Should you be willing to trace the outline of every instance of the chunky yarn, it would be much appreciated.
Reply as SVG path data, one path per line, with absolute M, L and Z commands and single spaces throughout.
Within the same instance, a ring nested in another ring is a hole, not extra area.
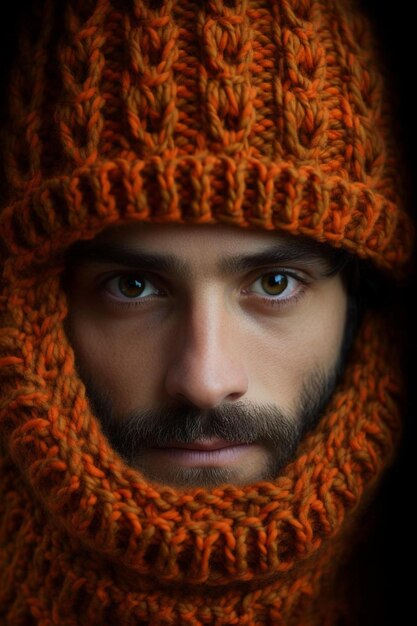
M 274 481 L 183 490 L 154 485 L 125 463 L 109 445 L 90 406 L 64 326 L 69 304 L 61 284 L 65 252 L 73 241 L 91 238 L 108 226 L 135 221 L 192 224 L 227 223 L 241 228 L 283 231 L 339 246 L 372 263 L 392 280 L 404 272 L 411 254 L 412 227 L 402 202 L 395 143 L 390 133 L 389 105 L 378 63 L 371 28 L 352 0 L 208 0 L 146 1 L 138 0 L 38 1 L 21 34 L 18 57 L 10 78 L 10 118 L 3 132 L 2 156 L 9 195 L 0 211 L 0 238 L 3 261 L 0 301 L 0 623 L 9 626 L 83 626 L 115 624 L 138 626 L 268 625 L 287 626 L 353 626 L 344 572 L 362 516 L 395 454 L 401 432 L 400 400 L 402 392 L 400 354 L 395 328 L 382 312 L 366 311 L 342 376 L 319 424 L 303 438 L 295 457 Z
M 41 0 L 37 15 L 32 16 L 23 34 L 10 88 L 10 120 L 6 128 L 4 158 L 10 199 L 1 217 L 1 233 L 6 249 L 26 265 L 77 239 L 89 237 L 111 223 L 135 220 L 200 224 L 218 222 L 249 228 L 277 229 L 341 246 L 383 268 L 400 268 L 409 256 L 411 225 L 401 201 L 396 143 L 390 131 L 389 99 L 373 53 L 372 29 L 350 1 L 328 0 L 227 0 L 147 2 L 143 0 L 67 0 L 63 3 Z

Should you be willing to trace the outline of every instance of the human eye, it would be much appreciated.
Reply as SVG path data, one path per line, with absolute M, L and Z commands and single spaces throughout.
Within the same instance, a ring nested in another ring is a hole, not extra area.
M 253 281 L 245 291 L 246 295 L 251 294 L 255 294 L 260 297 L 261 301 L 269 305 L 277 307 L 281 307 L 291 303 L 295 303 L 305 293 L 308 282 L 305 278 L 288 271 L 289 270 L 273 270 L 262 273 L 257 279 Z
M 100 283 L 100 287 L 105 297 L 113 303 L 125 306 L 140 304 L 145 300 L 147 301 L 155 296 L 159 296 L 164 295 L 162 290 L 151 281 L 147 276 L 140 272 L 125 272 L 108 276 Z

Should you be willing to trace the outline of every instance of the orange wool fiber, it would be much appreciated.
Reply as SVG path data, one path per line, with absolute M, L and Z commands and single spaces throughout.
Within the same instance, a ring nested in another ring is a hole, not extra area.
M 230 485 L 184 490 L 150 483 L 113 451 L 91 409 L 64 326 L 69 307 L 61 283 L 64 253 L 74 241 L 92 238 L 108 226 L 132 222 L 234 225 L 239 228 L 264 229 L 310 237 L 370 261 L 393 280 L 407 272 L 412 252 L 413 224 L 407 213 L 399 173 L 401 169 L 387 90 L 372 28 L 353 0 L 36 0 L 21 30 L 18 55 L 10 77 L 9 118 L 2 132 L 1 153 L 8 195 L 0 210 L 0 247 L 3 261 L 0 300 L 0 625 L 15 626 L 232 626 L 352 626 L 345 570 L 364 511 L 396 453 L 402 430 L 400 410 L 403 393 L 399 342 L 395 327 L 380 313 L 368 311 L 362 320 L 343 375 L 318 425 L 302 439 L 295 457 L 275 480 L 243 486 Z
M 390 128 L 393 122 L 371 27 L 352 2 L 298 0 L 277 2 L 238 0 L 144 2 L 133 0 L 66 2 L 65 9 L 41 0 L 21 37 L 21 55 L 13 68 L 4 154 L 10 202 L 2 209 L 0 235 L 9 253 L 22 268 L 79 238 L 88 237 L 112 223 L 132 220 L 197 224 L 222 222 L 246 228 L 278 229 L 294 234 L 309 236 L 373 260 L 380 268 L 400 270 L 410 255 L 413 226 L 403 207 L 398 172 L 398 150 Z

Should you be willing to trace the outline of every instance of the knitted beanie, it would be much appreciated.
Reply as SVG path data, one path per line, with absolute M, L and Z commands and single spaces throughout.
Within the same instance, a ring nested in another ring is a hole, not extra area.
M 240 486 L 182 489 L 153 485 L 111 448 L 89 403 L 64 326 L 69 304 L 61 283 L 66 249 L 75 241 L 92 238 L 110 225 L 137 222 L 232 225 L 301 235 L 345 249 L 396 279 L 405 271 L 411 255 L 413 228 L 405 209 L 389 99 L 371 25 L 353 0 L 39 0 L 21 28 L 18 54 L 10 76 L 9 117 L 3 131 L 1 154 L 8 190 L 0 211 L 0 238 L 3 261 L 0 301 L 0 624 L 11 626 L 155 625 L 340 626 L 348 624 L 351 599 L 346 594 L 342 569 L 362 516 L 395 454 L 401 431 L 400 402 L 402 387 L 397 335 L 382 313 L 368 311 L 362 320 L 343 375 L 317 426 L 302 439 L 295 457 L 275 480 Z

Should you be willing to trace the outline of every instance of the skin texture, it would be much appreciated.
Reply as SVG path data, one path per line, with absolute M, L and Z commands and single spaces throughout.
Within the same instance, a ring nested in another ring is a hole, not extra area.
M 290 459 L 307 427 L 313 427 L 337 382 L 346 321 L 347 295 L 340 274 L 326 275 L 331 268 L 324 246 L 309 242 L 307 251 L 302 238 L 276 232 L 248 230 L 225 225 L 189 226 L 178 225 L 130 224 L 107 229 L 94 239 L 95 252 L 74 254 L 66 279 L 69 309 L 66 329 L 75 352 L 77 366 L 95 413 L 117 451 L 151 481 L 178 486 L 213 486 L 228 482 L 243 484 L 275 477 Z M 150 270 L 118 256 L 120 252 L 175 255 L 183 265 Z M 284 259 L 271 258 L 253 262 L 251 266 L 219 268 L 219 261 L 232 257 L 252 255 L 270 250 L 272 246 L 286 255 Z M 103 259 L 103 250 L 112 252 L 112 259 Z

